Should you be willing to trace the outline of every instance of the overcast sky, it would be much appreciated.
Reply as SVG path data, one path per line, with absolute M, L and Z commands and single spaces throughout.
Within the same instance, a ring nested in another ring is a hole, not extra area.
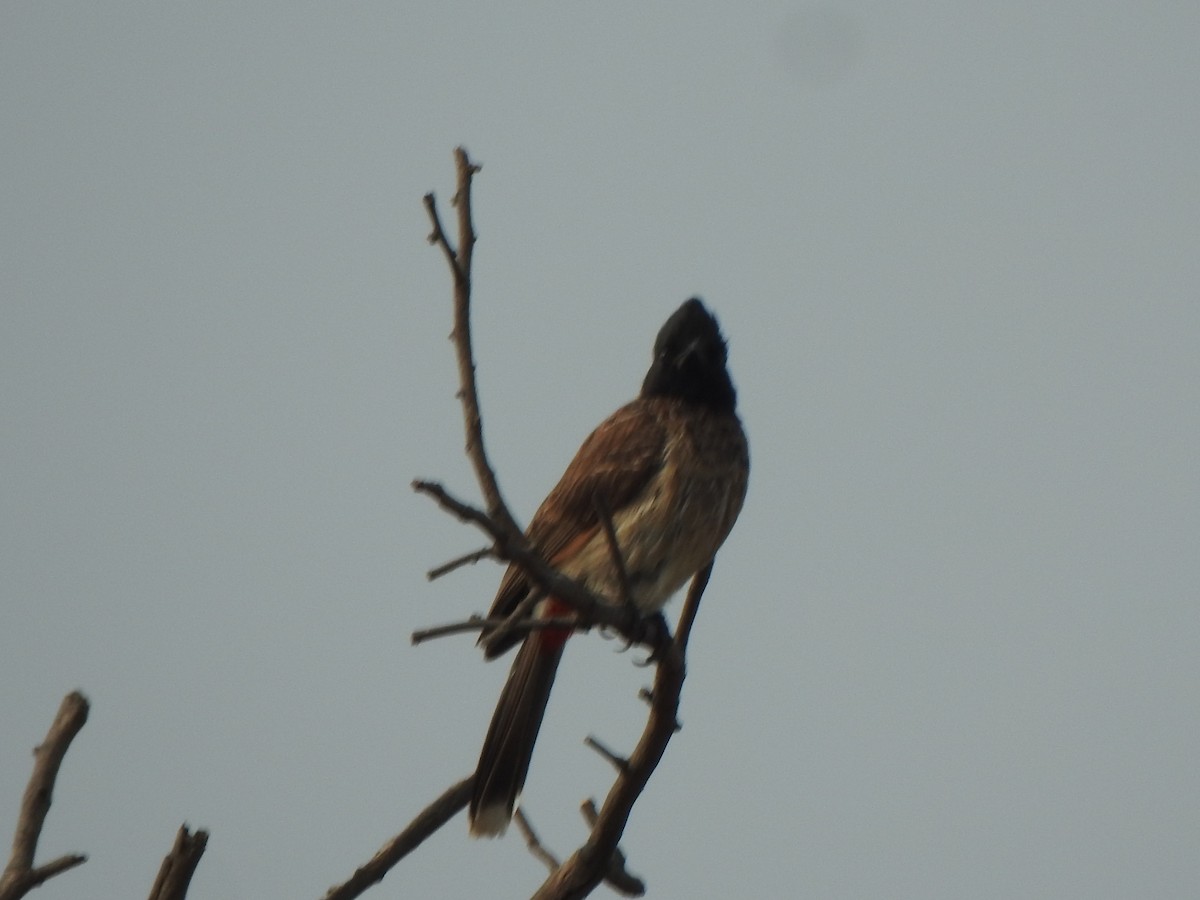
M 719 561 L 694 633 L 679 733 L 632 818 L 623 846 L 654 897 L 965 898 L 1177 898 L 1200 896 L 1200 19 L 1195 2 L 688 3 L 556 3 L 5 3 L 0 22 L 0 837 L 9 834 L 37 744 L 66 691 L 84 690 L 93 714 L 66 758 L 39 856 L 85 851 L 90 861 L 39 889 L 39 899 L 144 897 L 181 821 L 213 833 L 189 895 L 197 900 L 321 897 L 473 764 L 508 662 L 485 665 L 468 636 L 411 648 L 410 631 L 487 609 L 500 571 L 485 563 L 430 585 L 424 571 L 482 542 L 408 489 L 422 475 L 474 498 L 455 398 L 447 269 L 427 236 L 422 194 L 451 195 L 455 144 L 477 158 L 476 340 L 487 437 L 513 511 L 526 521 L 591 427 L 637 392 L 659 324 L 688 295 L 703 295 L 725 327 L 753 460 L 749 499 Z M 565 856 L 584 836 L 576 804 L 606 792 L 612 773 L 581 741 L 589 733 L 626 752 L 645 720 L 636 692 L 650 675 L 595 635 L 570 646 L 527 783 L 525 805 L 550 849 Z M 545 875 L 518 838 L 472 843 L 459 816 L 368 897 L 526 897 Z

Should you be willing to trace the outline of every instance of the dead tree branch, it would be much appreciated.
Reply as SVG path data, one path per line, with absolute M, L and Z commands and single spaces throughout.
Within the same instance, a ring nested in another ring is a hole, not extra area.
M 550 594 L 568 604 L 580 615 L 580 626 L 597 625 L 614 631 L 625 637 L 630 643 L 656 646 L 657 632 L 631 608 L 607 602 L 574 580 L 566 577 L 550 566 L 536 553 L 531 550 L 521 533 L 510 533 L 487 513 L 455 498 L 439 483 L 418 479 L 412 483 L 413 489 L 434 499 L 440 507 L 466 523 L 474 525 L 493 539 L 493 555 L 498 559 L 517 562 L 545 594 Z
M 584 741 L 585 745 L 594 751 L 603 759 L 607 762 L 618 772 L 623 772 L 628 766 L 628 760 L 613 751 L 607 747 L 598 739 L 590 734 Z
M 428 580 L 432 581 L 442 577 L 459 568 L 468 565 L 473 565 L 483 559 L 492 556 L 492 548 L 488 546 L 459 556 L 428 571 L 426 576 Z
M 415 645 L 431 640 L 455 634 L 466 633 L 505 628 L 508 633 L 527 633 L 543 630 L 558 630 L 576 628 L 580 625 L 576 619 L 565 617 L 537 618 L 524 618 L 520 621 L 511 623 L 506 619 L 487 619 L 477 616 L 473 616 L 464 621 L 417 630 L 412 633 L 411 642 Z
M 149 896 L 149 900 L 185 900 L 192 876 L 206 848 L 208 832 L 204 830 L 190 832 L 185 822 L 178 831 L 172 849 L 164 858 Z
M 514 813 L 514 822 L 521 833 L 531 854 L 546 866 L 550 873 L 554 872 L 562 863 L 542 844 L 523 809 L 517 808 Z
M 664 635 L 661 618 L 643 619 L 630 605 L 599 597 L 549 566 L 529 545 L 505 504 L 485 449 L 470 332 L 471 263 L 476 238 L 471 211 L 471 181 L 479 169 L 460 146 L 455 153 L 457 186 L 453 201 L 458 217 L 458 248 L 453 247 L 443 225 L 432 192 L 423 200 L 432 226 L 428 241 L 442 249 L 453 278 L 454 326 L 451 336 L 457 357 L 466 440 L 465 451 L 473 467 L 485 503 L 481 510 L 453 497 L 437 481 L 415 480 L 412 489 L 432 498 L 443 510 L 480 529 L 493 541 L 491 546 L 447 563 L 430 573 L 432 578 L 488 555 L 521 566 L 537 587 L 538 596 L 553 596 L 571 606 L 578 618 L 570 622 L 578 628 L 599 625 L 619 633 L 631 642 L 651 645 L 656 671 L 647 725 L 632 755 L 626 760 L 609 751 L 602 751 L 618 768 L 618 777 L 599 812 L 590 805 L 586 814 L 592 829 L 586 842 L 561 864 L 545 849 L 519 811 L 517 822 L 536 856 L 551 868 L 551 874 L 534 896 L 543 900 L 584 897 L 604 880 L 625 895 L 637 896 L 644 892 L 644 884 L 626 871 L 624 857 L 618 846 L 632 808 L 678 727 L 677 714 L 684 674 L 687 640 L 712 564 L 694 577 L 673 639 Z M 471 789 L 471 777 L 449 788 L 344 884 L 330 889 L 324 900 L 349 900 L 381 880 L 387 871 L 466 805 Z M 477 617 L 459 624 L 414 633 L 414 641 L 458 631 L 533 627 L 519 618 L 528 614 L 521 611 L 499 626 Z M 622 600 L 629 596 L 628 579 L 608 510 L 600 510 L 610 547 L 621 574 Z
M 469 776 L 451 787 L 416 816 L 403 831 L 378 850 L 373 858 L 362 866 L 343 884 L 330 888 L 323 900 L 352 900 L 383 879 L 387 872 L 466 806 L 469 800 L 472 780 Z
M 465 451 L 474 469 L 483 494 L 488 514 L 509 536 L 520 536 L 520 530 L 504 502 L 493 469 L 488 460 L 482 434 L 482 425 L 475 379 L 475 366 L 470 333 L 471 266 L 476 239 L 471 210 L 471 190 L 473 177 L 481 168 L 470 160 L 464 147 L 455 150 L 457 185 L 452 201 L 458 213 L 458 249 L 451 247 L 441 223 L 433 193 L 425 194 L 424 202 L 433 228 L 428 241 L 442 248 L 452 272 L 454 287 L 454 324 L 451 337 L 455 347 L 461 386 L 459 396 L 463 408 L 466 439 Z
M 626 857 L 619 847 L 615 851 L 606 870 L 604 880 L 612 889 L 625 896 L 638 897 L 645 895 L 646 889 L 644 882 L 626 870 Z M 593 800 L 589 798 L 581 804 L 580 811 L 589 827 L 594 829 L 599 817 L 599 813 Z
M 575 900 L 586 896 L 605 878 L 634 803 L 642 792 L 676 730 L 679 701 L 686 670 L 685 663 L 686 646 L 712 567 L 711 562 L 693 578 L 674 638 L 657 660 L 649 719 L 637 746 L 621 768 L 617 779 L 600 810 L 588 839 L 542 886 L 534 895 L 534 900 Z
M 52 801 L 53 790 L 62 762 L 71 743 L 86 722 L 90 706 L 80 692 L 72 692 L 65 697 L 44 740 L 34 751 L 34 769 L 23 797 L 9 861 L 0 878 L 0 900 L 17 900 L 48 879 L 86 862 L 87 856 L 80 854 L 65 855 L 40 866 L 34 866 L 37 845 Z
M 0 900 L 18 900 L 50 878 L 77 866 L 88 860 L 83 854 L 68 854 L 37 867 L 33 865 L 38 842 L 49 810 L 58 773 L 69 746 L 87 721 L 90 707 L 85 697 L 76 690 L 65 697 L 45 739 L 34 751 L 35 765 L 22 802 L 10 860 L 0 878 Z M 173 849 L 164 860 L 150 894 L 150 900 L 184 900 L 193 873 L 204 851 L 208 835 L 203 830 L 190 834 L 185 824 L 178 833 Z
M 523 567 L 538 586 L 574 608 L 585 621 L 617 630 L 634 642 L 639 641 L 636 617 L 628 612 L 610 613 L 608 604 L 571 580 L 559 574 L 529 548 L 522 532 L 504 501 L 494 470 L 487 456 L 477 391 L 470 321 L 473 252 L 476 241 L 471 204 L 472 181 L 480 167 L 470 160 L 464 148 L 460 147 L 455 150 L 456 190 L 452 200 L 458 219 L 458 248 L 452 246 L 442 223 L 434 193 L 426 193 L 424 204 L 432 226 L 428 241 L 441 249 L 451 271 L 453 283 L 453 327 L 451 338 L 455 349 L 460 385 L 458 396 L 462 406 L 466 441 L 464 449 L 472 465 L 484 500 L 485 512 L 453 498 L 439 483 L 421 480 L 413 481 L 414 490 L 432 497 L 443 509 L 480 528 L 493 540 L 492 555 L 506 561 L 515 561 Z

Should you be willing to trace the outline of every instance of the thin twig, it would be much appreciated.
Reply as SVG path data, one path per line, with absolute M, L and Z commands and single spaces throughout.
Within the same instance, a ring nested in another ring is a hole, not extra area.
M 468 620 L 420 629 L 413 631 L 410 638 L 412 645 L 416 646 L 427 641 L 458 634 L 481 631 L 487 628 L 489 620 L 473 614 Z
M 526 632 L 525 624 L 537 621 L 535 613 L 537 607 L 545 597 L 545 592 L 539 588 L 533 588 L 521 599 L 511 613 L 493 628 L 489 629 L 480 640 L 486 655 L 490 658 L 495 655 L 498 648 L 516 634 Z M 574 622 L 569 627 L 574 628 Z
M 598 819 L 599 813 L 595 802 L 593 798 L 586 798 L 580 805 L 580 812 L 589 828 L 594 827 Z
M 487 619 L 477 616 L 471 616 L 468 620 L 417 630 L 412 633 L 410 640 L 413 645 L 418 645 L 423 642 L 457 634 L 497 629 L 506 625 L 509 619 Z M 579 623 L 576 619 L 563 617 L 542 619 L 527 619 L 512 626 L 511 632 L 522 633 L 548 629 L 577 628 Z
M 475 364 L 470 334 L 471 267 L 476 236 L 474 231 L 471 204 L 471 190 L 473 177 L 481 168 L 471 162 L 464 148 L 459 146 L 455 151 L 456 173 L 456 190 L 452 202 L 458 213 L 459 232 L 458 249 L 451 248 L 442 227 L 433 194 L 426 194 L 425 204 L 433 226 L 432 241 L 441 247 L 450 264 L 454 285 L 454 324 L 451 336 L 455 348 L 460 380 L 459 396 L 463 409 L 466 442 L 465 451 L 473 467 L 482 492 L 488 514 L 510 538 L 521 532 L 503 500 L 494 471 L 488 459 L 482 432 L 482 424 L 475 378 Z
M 428 571 L 426 576 L 429 581 L 434 581 L 455 570 L 466 565 L 472 565 L 485 558 L 492 556 L 494 552 L 490 545 L 462 555 Z
M 455 277 L 459 277 L 459 263 L 456 252 L 449 242 L 442 225 L 436 205 L 435 195 L 431 192 L 424 195 L 423 201 L 432 223 L 432 230 L 428 238 L 429 243 L 436 245 L 442 250 Z
M 546 866 L 552 874 L 560 864 L 559 860 L 541 843 L 530 822 L 522 809 L 518 808 L 514 813 L 513 819 L 521 833 L 531 854 Z
M 617 770 L 618 773 L 623 773 L 628 767 L 628 760 L 612 751 L 604 745 L 596 738 L 589 734 L 584 741 L 585 745 L 593 750 Z
M 0 900 L 17 900 L 46 880 L 85 862 L 87 857 L 81 854 L 69 854 L 37 867 L 33 866 L 37 847 L 51 803 L 56 779 L 68 748 L 87 720 L 89 709 L 88 701 L 80 692 L 72 692 L 65 697 L 43 742 L 34 751 L 35 765 L 22 800 L 9 861 L 0 878 Z
M 543 561 L 539 555 L 530 550 L 522 534 L 508 535 L 487 513 L 455 498 L 440 483 L 419 479 L 412 482 L 413 489 L 434 499 L 441 508 L 453 514 L 462 521 L 476 526 L 495 540 L 494 552 L 498 558 L 514 562 L 520 565 L 545 594 L 555 597 L 570 606 L 580 615 L 581 625 L 595 625 L 610 629 L 624 636 L 632 643 L 643 643 L 649 636 L 641 626 L 642 620 L 629 610 L 605 600 L 587 589 L 580 583 L 563 575 Z
M 373 858 L 358 869 L 346 882 L 330 888 L 323 900 L 352 900 L 383 879 L 387 872 L 466 806 L 469 800 L 473 775 L 453 785 L 415 817 L 407 827 L 377 851 Z
M 611 512 L 604 498 L 597 492 L 593 499 L 605 535 L 613 565 L 617 572 L 621 603 L 628 608 L 633 608 L 634 604 L 630 580 L 623 553 L 620 546 L 613 522 Z

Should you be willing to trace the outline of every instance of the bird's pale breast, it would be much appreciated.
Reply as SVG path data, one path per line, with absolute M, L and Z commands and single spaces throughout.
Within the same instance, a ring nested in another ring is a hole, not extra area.
M 711 560 L 730 531 L 740 511 L 746 491 L 748 464 L 747 441 L 736 416 L 693 409 L 671 412 L 662 466 L 639 501 L 613 513 L 613 523 L 635 603 L 645 612 L 657 611 L 688 579 Z M 612 598 L 620 597 L 620 586 L 607 538 L 601 530 L 563 568 L 565 574 L 584 579 L 593 591 Z

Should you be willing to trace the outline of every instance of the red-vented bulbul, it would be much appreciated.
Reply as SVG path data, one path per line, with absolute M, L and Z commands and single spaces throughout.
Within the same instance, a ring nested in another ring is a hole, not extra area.
M 552 566 L 616 603 L 623 589 L 600 515 L 611 517 L 633 602 L 644 615 L 658 612 L 671 595 L 712 559 L 740 513 L 746 491 L 749 466 L 747 441 L 735 410 L 737 396 L 726 367 L 727 349 L 717 323 L 698 298 L 686 301 L 662 326 L 654 345 L 654 358 L 637 399 L 617 410 L 586 439 L 560 480 L 535 513 L 526 534 L 531 544 Z M 503 689 L 480 754 L 469 809 L 469 825 L 472 836 L 498 836 L 507 828 L 529 767 L 532 752 L 569 629 L 534 630 L 525 637 Z M 515 563 L 504 574 L 489 616 L 506 617 L 535 587 Z M 536 614 L 545 617 L 570 615 L 571 608 L 550 596 L 536 604 Z M 521 637 L 487 649 L 489 656 L 500 655 Z

